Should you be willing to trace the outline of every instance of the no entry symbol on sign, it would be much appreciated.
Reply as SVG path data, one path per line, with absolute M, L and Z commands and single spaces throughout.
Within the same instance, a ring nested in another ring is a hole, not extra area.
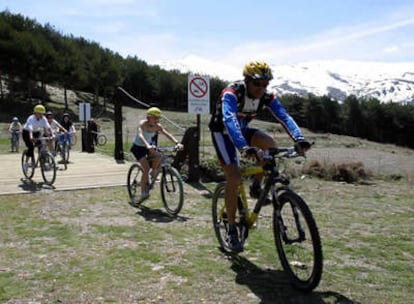
M 190 85 L 189 90 L 191 94 L 192 95 L 196 98 L 202 98 L 207 94 L 208 90 L 208 84 L 206 80 L 204 78 L 200 77 L 195 77 L 190 81 Z

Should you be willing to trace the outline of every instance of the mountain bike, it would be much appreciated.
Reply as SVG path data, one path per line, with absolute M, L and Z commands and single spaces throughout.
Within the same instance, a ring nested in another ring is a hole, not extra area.
M 11 144 L 11 152 L 19 152 L 19 145 L 20 131 L 12 131 L 10 132 L 11 138 L 10 136 Z
M 171 215 L 177 215 L 182 208 L 184 199 L 183 181 L 180 174 L 176 168 L 172 167 L 170 159 L 165 152 L 177 152 L 177 147 L 158 147 L 155 149 L 161 153 L 161 160 L 160 167 L 150 173 L 149 183 L 146 185 L 148 192 L 153 188 L 160 174 L 161 174 L 160 183 L 160 190 L 163 204 L 167 212 Z M 131 200 L 131 206 L 138 207 L 143 201 L 139 200 L 141 192 L 141 181 L 143 170 L 139 163 L 134 163 L 128 171 L 127 180 L 128 193 Z M 151 164 L 151 158 L 147 157 L 148 160 Z
M 28 163 L 25 162 L 28 149 L 25 149 L 22 154 L 21 160 L 21 164 L 23 173 L 26 178 L 31 179 L 35 172 L 35 168 L 40 167 L 43 179 L 46 184 L 51 185 L 55 182 L 56 176 L 56 165 L 54 157 L 48 150 L 46 141 L 51 139 L 47 137 L 41 137 L 36 139 L 35 146 L 38 152 L 38 156 L 33 158 L 29 157 Z
M 275 244 L 282 267 L 287 274 L 296 288 L 305 291 L 310 291 L 317 287 L 321 279 L 323 265 L 322 244 L 315 220 L 306 202 L 289 187 L 290 179 L 279 172 L 279 160 L 299 156 L 294 147 L 271 148 L 264 154 L 265 165 L 261 166 L 256 165 L 252 167 L 240 170 L 243 180 L 251 179 L 255 174 L 264 173 L 264 185 L 259 197 L 252 211 L 249 211 L 248 200 L 243 182 L 239 187 L 238 206 L 236 218 L 241 243 L 244 243 L 249 234 L 249 230 L 256 227 L 258 217 L 262 207 L 269 204 L 273 207 L 272 218 L 272 225 Z M 218 184 L 213 195 L 212 204 L 212 214 L 214 229 L 217 238 L 222 250 L 231 252 L 226 240 L 228 225 L 224 198 L 225 182 Z

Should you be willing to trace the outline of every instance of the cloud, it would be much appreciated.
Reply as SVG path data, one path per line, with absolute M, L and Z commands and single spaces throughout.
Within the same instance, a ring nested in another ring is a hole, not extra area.
M 62 18 L 72 18 L 76 17 L 81 18 L 109 18 L 113 20 L 131 17 L 136 17 L 159 18 L 159 11 L 157 3 L 155 0 L 90 0 L 86 1 L 80 0 L 73 0 L 69 2 L 48 3 L 48 4 L 34 6 L 33 8 L 37 15 L 43 16 L 47 16 L 51 18 L 58 16 Z M 48 9 L 43 9 L 47 5 Z
M 224 57 L 238 65 L 241 62 L 246 62 L 251 56 L 275 63 L 281 63 L 303 61 L 318 59 L 367 59 L 363 56 L 371 56 L 375 59 L 379 59 L 384 53 L 391 54 L 398 54 L 397 50 L 402 51 L 402 48 L 390 47 L 390 40 L 396 40 L 405 41 L 412 38 L 403 31 L 401 35 L 398 30 L 410 30 L 414 24 L 414 18 L 407 18 L 400 20 L 392 21 L 387 24 L 361 24 L 344 27 L 339 27 L 318 33 L 300 40 L 292 41 L 278 41 L 254 42 L 246 44 L 235 45 Z M 414 58 L 410 53 L 411 58 Z
M 401 49 L 397 46 L 391 46 L 384 49 L 385 54 L 386 53 L 394 53 L 399 51 Z
M 123 56 L 136 56 L 148 62 L 153 62 L 158 61 L 161 59 L 170 60 L 179 56 L 182 55 L 179 40 L 176 35 L 172 33 L 150 34 L 143 34 L 137 33 L 133 35 L 121 35 L 114 36 L 103 43 L 102 44 L 111 49 L 114 50 Z

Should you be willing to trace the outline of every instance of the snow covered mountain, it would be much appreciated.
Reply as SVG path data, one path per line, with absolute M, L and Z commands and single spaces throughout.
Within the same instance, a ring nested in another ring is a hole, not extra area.
M 343 61 L 334 61 L 330 62 L 311 62 L 288 66 L 277 66 L 273 67 L 275 78 L 270 85 L 280 94 L 294 93 L 304 95 L 308 93 L 312 93 L 318 96 L 324 95 L 328 95 L 338 100 L 344 100 L 348 95 L 352 94 L 358 97 L 373 97 L 378 99 L 383 102 L 414 103 L 414 63 L 386 63 Z
M 309 92 L 318 96 L 328 95 L 337 100 L 341 101 L 351 94 L 361 97 L 374 97 L 383 102 L 414 103 L 414 62 L 404 63 L 392 63 L 345 61 L 314 61 L 291 65 L 272 65 L 274 78 L 270 84 L 271 88 L 279 94 L 297 94 L 305 97 Z M 211 75 L 227 80 L 234 80 L 241 79 L 241 69 L 232 66 L 191 55 L 175 62 L 161 63 L 160 66 L 166 69 L 177 69 L 183 72 L 192 72 Z

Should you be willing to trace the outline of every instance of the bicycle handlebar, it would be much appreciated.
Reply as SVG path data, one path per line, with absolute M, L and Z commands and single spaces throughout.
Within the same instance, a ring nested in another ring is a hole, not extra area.
M 176 152 L 180 150 L 175 146 L 173 147 L 169 146 L 167 147 L 156 147 L 156 151 L 163 152 Z
M 43 136 L 41 137 L 33 138 L 37 141 L 48 140 L 51 140 L 55 138 L 53 137 L 47 137 Z
M 299 148 L 302 147 L 302 149 L 308 149 L 315 143 L 313 142 L 307 141 L 303 140 L 305 141 L 298 141 L 295 145 L 291 147 L 287 147 L 269 148 L 268 150 L 264 151 L 264 159 L 279 158 L 293 158 L 301 156 L 304 156 L 299 154 Z

